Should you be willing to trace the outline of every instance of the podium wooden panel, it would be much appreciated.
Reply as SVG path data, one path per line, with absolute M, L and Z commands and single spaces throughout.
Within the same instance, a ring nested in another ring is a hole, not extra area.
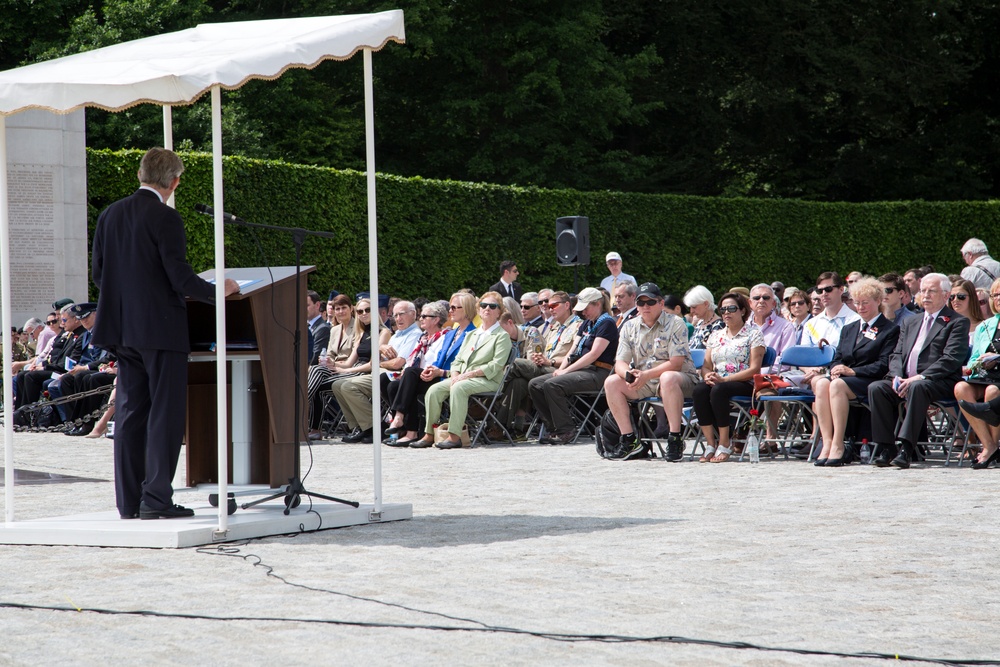
M 307 368 L 308 329 L 305 320 L 306 277 L 315 267 L 302 267 L 299 292 L 295 294 L 295 267 L 226 269 L 225 277 L 254 283 L 241 288 L 241 293 L 226 298 L 226 334 L 230 349 L 227 353 L 227 383 L 232 381 L 232 360 L 245 356 L 259 356 L 259 361 L 251 361 L 251 395 L 250 484 L 284 485 L 294 473 L 294 444 L 293 439 L 295 381 L 293 363 L 293 333 L 295 329 L 295 299 L 299 300 L 301 317 L 300 378 L 299 387 L 302 418 L 299 430 L 300 441 L 308 433 Z M 190 486 L 218 482 L 217 443 L 216 354 L 205 350 L 206 345 L 215 342 L 215 306 L 188 300 L 189 332 L 193 350 L 188 364 L 187 447 L 187 482 Z M 230 397 L 227 407 L 229 462 L 229 482 L 233 484 L 232 401 Z M 256 347 L 244 350 L 231 349 L 234 343 L 245 343 L 256 341 Z M 214 269 L 198 275 L 209 280 L 214 278 Z

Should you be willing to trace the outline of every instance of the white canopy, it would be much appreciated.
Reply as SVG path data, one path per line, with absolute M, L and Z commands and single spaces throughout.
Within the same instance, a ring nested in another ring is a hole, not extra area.
M 374 144 L 374 121 L 371 53 L 390 41 L 405 42 L 403 11 L 394 10 L 373 14 L 269 20 L 200 25 L 193 29 L 141 39 L 0 73 L 0 326 L 10 331 L 9 199 L 7 181 L 6 117 L 28 109 L 41 109 L 63 114 L 88 106 L 117 111 L 146 102 L 164 106 L 164 146 L 172 147 L 169 106 L 192 103 L 211 90 L 215 232 L 215 276 L 224 276 L 222 149 L 221 132 L 221 88 L 236 89 L 250 79 L 275 79 L 291 67 L 312 68 L 325 60 L 345 60 L 361 49 L 364 54 L 364 67 L 370 292 L 378 295 Z M 5 495 L 6 522 L 13 522 L 13 403 L 10 382 L 3 384 Z M 222 280 L 216 280 L 217 405 L 226 407 L 225 303 Z M 218 420 L 219 498 L 226 498 L 228 452 L 226 420 Z M 381 512 L 381 442 L 374 442 L 374 512 Z M 372 374 L 373 418 L 378 423 L 380 402 L 378 375 Z M 2 366 L 11 368 L 10 337 L 3 337 Z M 224 534 L 227 527 L 226 502 L 219 502 L 219 534 Z
M 362 49 L 380 50 L 388 41 L 405 42 L 403 11 L 393 10 L 375 14 L 298 18 L 199 25 L 187 30 L 150 37 L 18 68 L 0 73 L 0 115 L 10 115 L 33 107 L 64 114 L 88 105 L 116 112 L 143 103 L 167 105 L 190 104 L 216 85 L 235 90 L 250 79 L 274 79 L 291 67 L 312 68 L 327 59 L 344 60 Z

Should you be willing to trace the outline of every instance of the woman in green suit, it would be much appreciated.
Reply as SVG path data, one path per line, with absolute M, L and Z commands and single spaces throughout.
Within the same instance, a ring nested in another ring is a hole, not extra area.
M 498 322 L 504 311 L 500 294 L 491 290 L 482 296 L 479 303 L 479 315 L 482 321 L 481 326 L 467 335 L 450 369 L 450 379 L 436 384 L 429 389 L 425 397 L 426 418 L 424 438 L 411 444 L 410 447 L 428 447 L 433 444 L 434 425 L 439 421 L 443 402 L 448 398 L 450 406 L 449 431 L 448 439 L 435 445 L 441 449 L 462 448 L 461 432 L 467 416 L 469 397 L 473 394 L 495 391 L 498 387 L 511 351 L 511 338 Z

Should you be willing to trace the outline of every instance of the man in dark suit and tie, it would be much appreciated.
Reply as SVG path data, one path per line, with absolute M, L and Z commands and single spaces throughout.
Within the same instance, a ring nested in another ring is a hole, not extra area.
M 962 366 L 969 352 L 969 320 L 946 306 L 952 284 L 944 274 L 928 273 L 920 282 L 923 311 L 920 317 L 911 317 L 902 322 L 898 341 L 891 356 L 887 378 L 869 385 L 869 399 L 872 415 L 872 438 L 879 447 L 876 465 L 882 467 L 895 466 L 902 469 L 908 468 L 916 453 L 915 446 L 926 418 L 927 409 L 932 402 L 952 397 L 954 385 L 961 379 Z M 906 402 L 906 413 L 898 434 L 894 433 L 897 407 Z
M 317 292 L 310 289 L 307 293 L 306 313 L 309 330 L 309 337 L 311 341 L 309 365 L 316 365 L 322 351 L 327 349 L 329 343 L 331 324 L 323 320 L 322 315 L 323 302 Z
M 500 294 L 500 297 L 509 296 L 519 302 L 523 294 L 523 290 L 519 283 L 515 282 L 519 272 L 516 263 L 510 260 L 505 260 L 500 265 L 501 277 L 499 281 L 491 286 L 487 291 L 494 291 Z
M 179 183 L 184 166 L 177 154 L 162 148 L 152 148 L 143 156 L 138 173 L 140 187 L 135 193 L 110 205 L 99 217 L 94 236 L 92 256 L 92 277 L 100 292 L 96 322 L 93 332 L 93 343 L 118 355 L 116 427 L 114 453 L 117 506 L 122 519 L 150 519 L 188 517 L 195 513 L 172 502 L 172 483 L 185 430 L 187 370 L 187 355 L 190 350 L 185 295 L 212 303 L 216 288 L 198 276 L 186 260 L 186 239 L 182 217 L 166 203 Z M 240 291 L 237 282 L 225 280 L 225 295 Z

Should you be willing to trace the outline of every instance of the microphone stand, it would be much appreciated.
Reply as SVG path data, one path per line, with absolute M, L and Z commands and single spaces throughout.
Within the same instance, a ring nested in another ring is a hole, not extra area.
M 307 235 L 335 239 L 334 233 L 248 222 L 235 216 L 224 214 L 224 222 L 254 228 L 273 230 L 291 234 L 295 249 L 295 327 L 293 335 L 293 345 L 294 355 L 293 368 L 295 383 L 293 410 L 294 414 L 293 439 L 294 453 L 293 475 L 285 489 L 260 499 L 240 505 L 245 509 L 279 498 L 284 498 L 284 514 L 288 515 L 291 509 L 300 506 L 301 496 L 306 496 L 344 504 L 357 508 L 359 503 L 313 492 L 306 489 L 301 479 L 301 442 L 300 438 L 301 408 L 300 400 L 301 386 L 300 360 L 301 340 L 301 305 L 300 290 L 301 250 Z

